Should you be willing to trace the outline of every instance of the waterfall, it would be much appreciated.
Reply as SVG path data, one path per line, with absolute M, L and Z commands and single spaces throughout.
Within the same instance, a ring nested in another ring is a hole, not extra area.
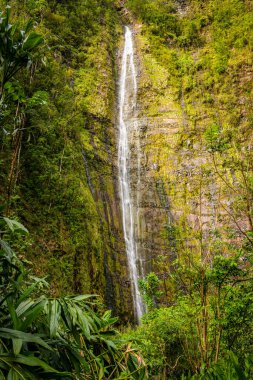
M 119 134 L 118 155 L 119 177 L 120 196 L 121 200 L 123 224 L 123 229 L 128 263 L 135 316 L 138 322 L 143 313 L 144 308 L 138 285 L 139 273 L 139 267 L 142 267 L 140 259 L 138 256 L 138 247 L 136 241 L 136 226 L 135 219 L 138 214 L 134 209 L 133 196 L 131 191 L 130 152 L 130 131 L 136 129 L 138 125 L 136 117 L 137 87 L 136 68 L 135 69 L 132 31 L 127 27 L 125 27 L 125 43 L 123 52 L 119 91 Z M 137 173 L 138 181 L 139 184 L 139 173 Z

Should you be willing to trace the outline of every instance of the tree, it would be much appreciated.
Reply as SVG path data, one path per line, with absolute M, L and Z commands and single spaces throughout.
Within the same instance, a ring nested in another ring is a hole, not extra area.
M 9 171 L 8 178 L 7 201 L 9 203 L 13 186 L 15 183 L 15 170 L 18 171 L 17 167 L 19 162 L 23 132 L 26 122 L 26 118 L 25 107 L 27 103 L 23 88 L 18 82 L 13 86 L 11 82 L 18 72 L 23 68 L 31 65 L 33 58 L 33 54 L 43 42 L 42 36 L 33 31 L 33 24 L 31 20 L 27 22 L 24 28 L 20 29 L 18 23 L 10 24 L 10 17 L 11 9 L 8 5 L 4 12 L 0 12 L 0 119 L 4 122 L 5 116 L 10 114 L 11 103 L 15 103 L 15 110 L 13 110 L 13 119 L 14 129 L 12 134 L 13 146 L 11 161 Z M 5 99 L 5 92 L 9 99 Z
M 31 20 L 27 22 L 23 29 L 19 29 L 18 23 L 10 24 L 10 18 L 11 8 L 7 5 L 5 12 L 0 12 L 0 100 L 2 103 L 2 100 L 6 83 L 12 79 L 21 69 L 31 64 L 34 52 L 43 42 L 42 36 L 33 31 L 32 32 L 33 24 Z
M 157 303 L 162 294 L 160 290 L 159 289 L 160 281 L 156 274 L 152 272 L 150 272 L 146 277 L 146 278 L 139 280 L 139 282 L 140 290 L 142 294 L 149 311 L 153 310 L 156 306 L 157 308 Z

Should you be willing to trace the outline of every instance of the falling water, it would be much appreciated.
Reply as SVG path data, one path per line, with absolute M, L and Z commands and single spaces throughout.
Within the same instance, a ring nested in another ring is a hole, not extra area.
M 138 285 L 140 259 L 138 256 L 138 251 L 135 236 L 136 234 L 134 217 L 135 215 L 130 183 L 131 182 L 130 169 L 130 151 L 129 147 L 130 143 L 130 130 L 136 129 L 136 112 L 137 90 L 136 70 L 134 62 L 134 55 L 132 33 L 128 27 L 125 27 L 125 43 L 122 60 L 122 66 L 120 79 L 119 96 L 119 141 L 118 156 L 119 172 L 120 194 L 122 208 L 123 226 L 124 235 L 129 269 L 134 307 L 135 314 L 138 322 L 143 313 L 143 304 Z M 139 183 L 139 173 L 137 173 L 138 181 Z

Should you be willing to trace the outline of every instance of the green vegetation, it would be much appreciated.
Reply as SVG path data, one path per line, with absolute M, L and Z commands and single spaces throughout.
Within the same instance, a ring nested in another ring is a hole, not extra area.
M 50 298 L 45 294 L 49 285 L 44 278 L 35 277 L 29 268 L 31 264 L 14 253 L 10 243 L 23 240 L 19 233 L 27 234 L 27 229 L 17 221 L 4 217 L 0 217 L 1 238 L 0 243 L 0 298 L 1 312 L 0 319 L 1 323 L 0 334 L 0 373 L 1 379 L 42 379 L 46 378 L 55 379 L 59 378 L 90 379 L 106 379 L 127 378 L 140 379 L 145 377 L 145 369 L 141 360 L 130 346 L 126 347 L 118 338 L 114 325 L 118 318 L 111 318 L 111 311 L 102 312 L 102 307 L 93 295 L 68 296 L 60 298 Z
M 136 331 L 127 333 L 124 337 L 131 340 L 140 350 L 148 366 L 149 373 L 154 376 L 161 375 L 163 379 L 187 378 L 194 373 L 203 374 L 192 378 L 198 378 L 227 379 L 226 365 L 231 365 L 231 379 L 241 378 L 249 379 L 253 376 L 251 364 L 252 360 L 252 325 L 253 308 L 252 275 L 252 254 L 244 251 L 234 257 L 226 258 L 220 255 L 216 255 L 212 263 L 200 263 L 193 257 L 188 257 L 188 264 L 174 263 L 176 270 L 170 275 L 170 281 L 177 290 L 170 305 L 154 309 L 143 317 L 143 323 Z M 159 279 L 152 273 L 152 283 L 158 284 Z M 146 296 L 149 311 L 152 298 L 147 298 L 147 291 Z M 145 284 L 151 283 L 151 278 L 149 274 Z M 246 374 L 236 378 L 237 371 Z
M 152 229 L 160 228 L 161 239 L 167 238 L 167 244 L 158 256 L 152 255 L 151 259 L 153 274 L 140 283 L 149 311 L 144 317 L 142 325 L 135 331 L 126 332 L 126 337 L 134 342 L 139 347 L 148 366 L 152 379 L 252 379 L 252 232 L 252 177 L 253 173 L 252 160 L 252 69 L 253 15 L 251 2 L 239 0 L 221 2 L 214 0 L 202 1 L 194 0 L 173 2 L 128 0 L 127 4 L 132 11 L 139 29 L 136 42 L 141 59 L 141 75 L 139 87 L 140 117 L 149 117 L 149 125 L 142 135 L 144 154 L 149 165 L 149 183 L 153 180 L 158 184 L 157 189 L 161 207 L 166 207 L 167 213 L 159 221 L 159 225 L 153 222 Z M 152 164 L 156 169 L 151 173 Z
M 253 272 L 253 188 L 252 114 L 253 10 L 251 0 L 192 0 L 184 1 L 142 0 L 78 0 L 74 2 L 51 0 L 14 0 L 0 1 L 0 201 L 3 206 L 0 221 L 0 378 L 9 380 L 50 378 L 162 380 L 177 379 L 249 380 L 253 378 Z M 139 284 L 147 309 L 140 326 L 125 328 L 126 323 L 133 315 L 117 193 L 116 140 L 115 128 L 118 69 L 118 49 L 121 43 L 122 19 L 134 20 L 136 53 L 139 65 L 138 111 L 141 120 L 149 120 L 139 131 L 144 157 L 140 173 L 143 188 L 148 187 L 146 203 L 148 209 L 142 239 L 149 241 L 149 227 L 157 233 L 145 259 L 151 271 Z M 157 208 L 165 211 L 158 221 L 154 218 Z M 116 322 L 123 332 L 119 335 L 115 327 Z
M 4 95 L 1 101 L 1 116 L 0 189 L 3 201 L 8 203 L 8 215 L 20 218 L 30 231 L 33 240 L 27 247 L 26 256 L 36 263 L 37 276 L 50 275 L 51 294 L 57 296 L 75 292 L 94 292 L 102 295 L 106 303 L 115 312 L 124 314 L 131 311 L 129 288 L 120 289 L 121 274 L 127 278 L 127 270 L 118 263 L 124 261 L 120 216 L 116 200 L 115 164 L 110 158 L 116 153 L 113 129 L 115 100 L 116 66 L 116 48 L 121 30 L 119 17 L 112 1 L 78 1 L 74 3 L 52 1 L 8 1 L 8 15 L 5 9 L 5 1 L 0 2 L 4 15 L 1 23 L 3 30 L 1 37 L 2 41 L 7 35 L 13 48 L 9 47 L 1 58 L 1 75 L 5 77 L 4 68 L 9 61 L 13 71 L 8 74 L 13 76 L 1 79 Z M 4 32 L 5 24 L 14 25 Z M 28 35 L 32 43 L 30 49 Z

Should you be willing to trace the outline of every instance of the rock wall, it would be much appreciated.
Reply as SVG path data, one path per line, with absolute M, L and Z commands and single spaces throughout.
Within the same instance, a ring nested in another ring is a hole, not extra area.
M 252 216 L 250 185 L 252 170 L 251 158 L 252 154 L 251 144 L 252 136 L 250 131 L 252 86 L 250 82 L 252 71 L 249 66 L 252 55 L 246 47 L 244 56 L 237 49 L 231 50 L 225 71 L 215 74 L 216 67 L 206 65 L 205 60 L 212 59 L 215 65 L 216 56 L 212 46 L 210 30 L 205 30 L 201 36 L 206 42 L 199 47 L 179 48 L 156 38 L 145 25 L 135 24 L 135 35 L 136 59 L 139 68 L 138 115 L 138 132 L 133 131 L 132 144 L 132 169 L 136 176 L 133 184 L 138 210 L 137 226 L 139 246 L 142 251 L 147 273 L 153 269 L 162 279 L 166 279 L 173 268 L 172 263 L 175 259 L 203 261 L 211 260 L 215 254 L 234 254 L 242 245 L 251 244 Z M 190 17 L 185 9 L 179 17 L 185 18 Z M 138 154 L 140 158 L 138 178 Z
M 174 2 L 157 2 L 141 15 L 142 23 L 134 20 L 136 61 L 138 72 L 138 117 L 131 131 L 131 154 L 132 188 L 135 200 L 135 219 L 138 248 L 142 253 L 144 272 L 154 271 L 163 279 L 167 295 L 171 290 L 166 283 L 175 259 L 202 261 L 211 260 L 215 253 L 235 254 L 242 245 L 252 245 L 253 234 L 252 99 L 252 65 L 251 2 L 233 0 L 220 3 L 216 0 L 204 2 L 189 0 L 176 9 Z M 23 245 L 23 252 L 34 265 L 38 277 L 48 275 L 52 284 L 50 291 L 53 296 L 70 293 L 100 293 L 108 307 L 125 319 L 132 315 L 132 303 L 123 237 L 117 178 L 117 83 L 120 54 L 116 55 L 122 45 L 122 20 L 131 21 L 135 19 L 125 8 L 125 1 L 92 1 L 60 2 L 11 0 L 13 20 L 34 18 L 37 32 L 44 36 L 46 43 L 42 55 L 28 71 L 24 71 L 14 79 L 29 105 L 34 94 L 42 93 L 46 101 L 30 107 L 17 107 L 17 100 L 13 99 L 4 120 L 6 133 L 2 129 L 0 158 L 1 172 L 0 194 L 5 200 L 13 148 L 13 129 L 17 120 L 16 112 L 25 112 L 25 122 L 18 165 L 15 169 L 15 186 L 12 190 L 10 216 L 17 217 L 30 229 L 31 239 Z M 136 4 L 136 10 L 141 9 L 142 2 L 128 1 Z M 166 9 L 166 20 L 161 10 L 164 5 Z

